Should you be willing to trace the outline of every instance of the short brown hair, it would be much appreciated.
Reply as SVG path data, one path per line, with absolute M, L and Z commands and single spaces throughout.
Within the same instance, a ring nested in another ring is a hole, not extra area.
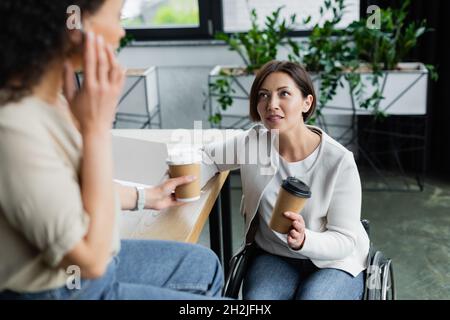
M 304 97 L 311 95 L 313 96 L 313 102 L 308 112 L 303 113 L 303 117 L 304 121 L 308 120 L 315 110 L 316 106 L 316 97 L 314 87 L 311 79 L 304 67 L 297 63 L 286 61 L 282 61 L 272 60 L 261 67 L 256 76 L 251 88 L 250 97 L 250 111 L 249 109 L 250 118 L 254 121 L 259 121 L 261 120 L 257 110 L 258 100 L 258 93 L 265 79 L 271 74 L 277 72 L 283 72 L 290 76 L 294 81 Z

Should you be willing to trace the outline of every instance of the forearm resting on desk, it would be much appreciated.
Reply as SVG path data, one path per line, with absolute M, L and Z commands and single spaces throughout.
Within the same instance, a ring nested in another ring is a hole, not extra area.
M 138 198 L 138 194 L 135 186 L 126 186 L 120 183 L 116 182 L 115 185 L 120 198 L 121 206 L 121 210 L 132 210 L 136 208 Z M 152 209 L 152 201 L 155 195 L 153 195 L 156 191 L 154 186 L 146 186 L 145 189 L 146 196 L 145 209 Z

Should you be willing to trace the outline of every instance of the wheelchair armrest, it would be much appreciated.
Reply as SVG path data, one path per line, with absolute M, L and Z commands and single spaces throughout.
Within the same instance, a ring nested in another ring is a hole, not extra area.
M 361 222 L 365 230 L 368 235 L 369 237 L 370 235 L 370 221 L 366 219 L 361 219 Z

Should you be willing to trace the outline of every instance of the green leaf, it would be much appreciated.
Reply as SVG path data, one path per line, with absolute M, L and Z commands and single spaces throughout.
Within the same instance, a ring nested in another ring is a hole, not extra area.
M 426 28 L 425 27 L 421 27 L 417 29 L 415 33 L 415 37 L 418 38 L 424 34 L 426 30 Z
M 214 37 L 215 37 L 216 40 L 222 40 L 226 42 L 230 41 L 229 40 L 229 36 L 226 34 L 222 32 L 218 32 L 220 33 L 216 33 Z
M 307 18 L 303 20 L 303 22 L 305 25 L 311 22 L 312 17 L 310 16 L 307 17 Z
M 208 121 L 213 124 L 220 124 L 220 123 L 222 119 L 222 117 L 220 113 L 217 113 L 213 115 L 208 118 Z
M 427 69 L 429 73 L 430 77 L 430 79 L 434 81 L 438 81 L 439 77 L 439 75 L 436 69 L 436 67 L 430 64 L 426 64 L 425 66 Z

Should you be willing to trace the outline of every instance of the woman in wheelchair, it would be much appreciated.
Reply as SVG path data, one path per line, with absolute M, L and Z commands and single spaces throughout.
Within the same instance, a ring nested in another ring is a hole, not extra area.
M 262 67 L 254 80 L 250 94 L 250 117 L 259 124 L 223 144 L 210 144 L 204 150 L 210 161 L 209 172 L 237 169 L 241 170 L 243 195 L 241 210 L 245 217 L 245 243 L 254 243 L 257 247 L 244 276 L 242 295 L 244 299 L 362 299 L 364 289 L 364 271 L 367 266 L 369 239 L 360 221 L 361 209 L 361 186 L 358 171 L 352 153 L 317 127 L 304 124 L 314 114 L 316 98 L 311 78 L 301 65 L 284 61 L 271 61 Z M 285 216 L 292 221 L 288 234 L 277 233 L 268 226 L 281 184 L 288 176 L 295 176 L 308 185 L 312 195 L 300 213 L 284 212 Z M 224 153 L 227 159 L 219 159 Z

